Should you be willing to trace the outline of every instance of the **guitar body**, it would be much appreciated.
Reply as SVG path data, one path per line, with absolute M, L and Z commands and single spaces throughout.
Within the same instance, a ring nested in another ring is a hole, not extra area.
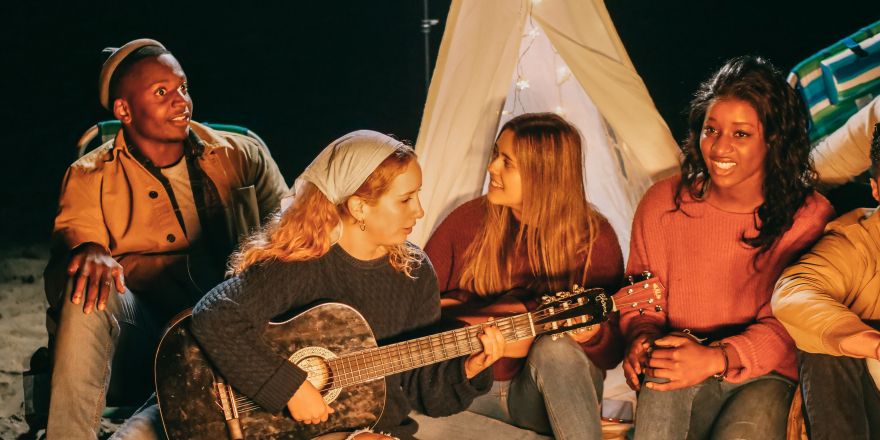
M 222 379 L 189 331 L 190 313 L 174 319 L 160 342 L 155 361 L 156 390 L 163 424 L 169 439 L 217 440 L 230 438 L 217 381 Z M 372 331 L 360 313 L 348 306 L 336 303 L 328 303 L 313 307 L 284 322 L 270 323 L 263 339 L 278 352 L 288 355 L 293 363 L 310 372 L 308 380 L 319 389 L 332 382 L 334 373 L 322 360 L 377 347 Z M 326 422 L 316 425 L 306 425 L 294 420 L 286 410 L 279 414 L 270 413 L 258 407 L 252 411 L 239 411 L 238 420 L 245 439 L 309 439 L 328 432 L 349 431 L 374 425 L 383 412 L 385 399 L 385 384 L 384 377 L 324 393 L 325 400 L 335 411 Z M 235 397 L 245 397 L 234 391 Z

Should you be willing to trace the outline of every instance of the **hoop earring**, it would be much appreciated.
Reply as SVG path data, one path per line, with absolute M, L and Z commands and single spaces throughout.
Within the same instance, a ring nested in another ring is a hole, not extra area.
M 364 219 L 361 219 L 359 224 L 359 228 L 361 231 L 365 231 L 366 228 L 365 221 Z

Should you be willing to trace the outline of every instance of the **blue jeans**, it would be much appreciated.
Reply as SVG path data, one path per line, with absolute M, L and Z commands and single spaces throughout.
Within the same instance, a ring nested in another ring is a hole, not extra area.
M 778 374 L 771 373 L 740 383 L 720 382 L 712 378 L 690 387 L 672 391 L 655 391 L 643 387 L 638 397 L 635 436 L 636 440 L 731 439 L 785 439 L 787 420 L 795 385 L 792 381 Z
M 55 342 L 47 436 L 48 440 L 63 439 L 96 439 L 99 432 L 101 415 L 106 404 L 111 372 L 121 372 L 131 380 L 123 381 L 122 392 L 128 397 L 142 401 L 149 395 L 152 388 L 152 364 L 160 327 L 129 290 L 121 296 L 112 289 L 104 311 L 95 310 L 88 315 L 83 313 L 82 306 L 70 303 L 71 289 L 68 288 L 62 303 Z
M 546 435 L 551 435 L 558 439 L 602 439 L 599 405 L 603 390 L 603 372 L 591 362 L 578 344 L 568 337 L 563 337 L 554 341 L 551 337 L 539 337 L 532 345 L 524 367 L 516 377 L 509 381 L 496 381 L 489 393 L 475 399 L 468 410 L 473 412 Z
M 880 439 L 880 394 L 866 367 L 864 359 L 798 352 L 799 371 L 804 402 L 803 410 L 808 433 L 811 439 L 817 440 L 832 439 Z

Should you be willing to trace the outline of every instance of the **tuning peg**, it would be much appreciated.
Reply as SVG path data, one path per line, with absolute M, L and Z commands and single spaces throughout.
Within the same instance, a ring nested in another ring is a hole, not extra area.
M 659 304 L 655 306 L 655 311 L 658 312 L 664 311 L 663 310 L 663 308 Z
M 644 276 L 646 280 L 647 279 L 653 278 L 653 275 L 651 271 L 643 271 L 642 274 L 643 278 Z
M 548 304 L 554 301 L 554 298 L 548 295 L 543 295 L 540 300 L 542 304 Z

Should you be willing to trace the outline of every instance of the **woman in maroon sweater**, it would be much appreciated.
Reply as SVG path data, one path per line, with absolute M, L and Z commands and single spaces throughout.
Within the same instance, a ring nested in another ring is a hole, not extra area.
M 630 344 L 623 369 L 631 387 L 639 391 L 635 438 L 664 440 L 713 438 L 724 439 L 784 439 L 787 416 L 797 374 L 793 341 L 771 312 L 770 300 L 773 287 L 783 268 L 812 245 L 833 213 L 829 203 L 812 188 L 815 176 L 809 157 L 805 107 L 779 71 L 763 58 L 743 57 L 730 60 L 701 86 L 691 104 L 688 139 L 683 147 L 684 157 L 680 175 L 658 182 L 644 195 L 634 217 L 628 273 L 650 270 L 667 290 L 668 299 L 635 310 L 621 300 L 621 328 Z
M 437 272 L 444 314 L 472 324 L 494 317 L 534 310 L 541 295 L 570 289 L 573 284 L 591 287 L 602 287 L 612 293 L 618 288 L 623 272 L 621 251 L 615 234 L 609 223 L 586 202 L 583 184 L 581 139 L 577 129 L 555 114 L 523 114 L 505 124 L 497 140 L 489 168 L 490 182 L 488 195 L 465 203 L 450 214 L 433 234 L 425 249 Z M 599 410 L 604 372 L 621 361 L 623 345 L 615 322 L 593 326 L 578 334 L 556 339 L 545 337 L 508 344 L 503 358 L 493 367 L 496 381 L 492 392 L 474 401 L 469 410 L 525 428 L 560 438 L 601 438 Z

